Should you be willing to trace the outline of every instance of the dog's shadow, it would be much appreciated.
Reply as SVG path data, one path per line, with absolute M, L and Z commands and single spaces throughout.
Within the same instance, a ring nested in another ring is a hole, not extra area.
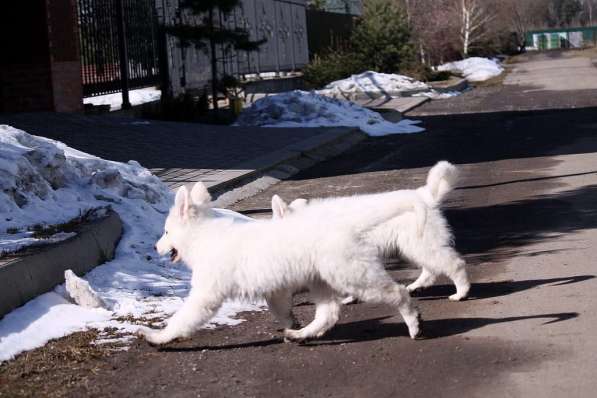
M 395 317 L 388 316 L 366 320 L 339 324 L 321 339 L 309 342 L 308 345 L 334 345 L 358 342 L 371 341 L 395 337 L 408 337 L 408 330 L 405 323 L 383 322 L 387 319 Z M 458 335 L 490 325 L 533 319 L 546 319 L 545 325 L 568 320 L 578 316 L 577 312 L 568 312 L 564 313 L 557 313 L 523 316 L 518 316 L 499 318 L 486 318 L 482 317 L 466 318 L 454 318 L 430 320 L 424 320 L 422 324 L 422 339 L 433 339 Z
M 558 286 L 581 282 L 595 278 L 595 275 L 580 275 L 576 276 L 554 278 L 525 280 L 519 281 L 506 281 L 488 282 L 472 283 L 468 300 L 473 300 L 493 298 L 504 296 L 538 287 L 549 285 L 554 286 Z M 445 299 L 456 291 L 453 285 L 436 285 L 413 293 L 413 296 L 422 301 Z
M 372 319 L 338 324 L 321 339 L 308 342 L 307 345 L 333 345 L 376 340 L 394 337 L 408 337 L 408 331 L 404 322 L 382 322 L 394 316 L 388 316 Z M 423 336 L 427 339 L 446 337 L 457 335 L 492 324 L 511 322 L 528 319 L 552 319 L 543 324 L 548 324 L 563 321 L 577 317 L 577 313 L 570 312 L 538 315 L 497 318 L 459 318 L 432 320 L 423 321 Z M 519 281 L 506 281 L 473 283 L 470 296 L 470 300 L 493 298 L 503 296 L 537 287 L 548 285 L 557 286 L 580 282 L 595 278 L 594 274 L 577 276 Z M 242 343 L 213 346 L 199 346 L 183 347 L 171 346 L 161 347 L 159 351 L 172 351 L 176 352 L 195 351 L 213 351 L 259 347 L 283 344 L 283 339 L 279 337 L 265 340 Z M 418 300 L 433 300 L 444 299 L 454 292 L 454 287 L 450 285 L 437 285 L 417 293 Z M 304 302 L 298 305 L 310 305 L 310 303 Z
M 303 343 L 303 345 L 314 346 L 335 345 L 371 341 L 396 337 L 408 337 L 408 329 L 403 322 L 398 321 L 399 317 L 393 316 L 386 316 L 370 319 L 338 324 L 322 338 Z M 488 325 L 534 319 L 546 319 L 543 325 L 551 324 L 568 320 L 578 316 L 577 312 L 568 312 L 564 313 L 558 313 L 498 318 L 454 318 L 431 320 L 424 321 L 422 325 L 423 339 L 432 339 L 459 335 Z M 272 338 L 272 339 L 242 343 L 211 346 L 173 347 L 163 347 L 158 350 L 167 352 L 212 351 L 229 350 L 247 348 L 265 347 L 280 344 L 284 344 L 282 338 Z M 397 322 L 383 322 L 394 317 Z

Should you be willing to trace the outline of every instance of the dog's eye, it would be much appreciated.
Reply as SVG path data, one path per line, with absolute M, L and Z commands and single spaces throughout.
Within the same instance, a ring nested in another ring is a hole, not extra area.
M 164 235 L 168 235 L 168 231 L 166 231 L 165 230 Z

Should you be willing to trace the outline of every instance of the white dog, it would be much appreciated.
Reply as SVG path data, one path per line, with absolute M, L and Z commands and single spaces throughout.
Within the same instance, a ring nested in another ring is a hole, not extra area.
M 456 167 L 445 161 L 440 161 L 429 172 L 425 186 L 409 191 L 417 194 L 428 206 L 425 223 L 422 230 L 420 217 L 411 212 L 402 213 L 371 230 L 367 236 L 367 240 L 372 243 L 385 255 L 398 251 L 407 259 L 423 269 L 418 279 L 406 287 L 410 292 L 433 285 L 439 274 L 448 276 L 456 287 L 456 293 L 448 298 L 454 301 L 465 299 L 470 289 L 470 284 L 465 266 L 465 262 L 453 247 L 453 237 L 446 221 L 438 207 L 455 185 L 458 175 Z M 329 215 L 342 218 L 387 201 L 393 202 L 395 194 L 405 191 L 394 191 L 385 193 L 313 200 L 297 199 L 288 206 L 279 196 L 275 195 L 272 199 L 273 219 L 285 218 L 290 214 L 300 214 L 307 209 L 315 207 L 325 208 Z M 344 303 L 352 302 L 350 296 Z
M 169 253 L 173 261 L 183 260 L 192 270 L 191 291 L 181 308 L 170 318 L 165 328 L 161 330 L 143 328 L 139 331 L 150 343 L 163 344 L 179 337 L 187 337 L 211 318 L 225 299 L 236 298 L 252 299 L 265 298 L 271 310 L 285 329 L 284 336 L 290 340 L 301 340 L 322 335 L 338 321 L 340 310 L 340 297 L 349 294 L 367 302 L 387 303 L 396 306 L 403 318 L 413 339 L 419 334 L 418 314 L 405 287 L 396 283 L 384 269 L 376 247 L 367 243 L 364 237 L 375 226 L 401 213 L 425 212 L 426 207 L 420 197 L 410 192 L 405 192 L 372 208 L 362 208 L 358 214 L 347 217 L 331 217 L 318 207 L 306 208 L 297 216 L 290 215 L 282 219 L 240 223 L 220 215 L 210 207 L 210 196 L 202 183 L 197 183 L 190 194 L 184 186 L 178 190 L 174 205 L 166 219 L 164 233 L 155 247 L 161 255 Z M 316 309 L 315 318 L 310 324 L 299 330 L 291 329 L 293 322 L 291 311 L 293 292 L 304 287 L 308 288 Z

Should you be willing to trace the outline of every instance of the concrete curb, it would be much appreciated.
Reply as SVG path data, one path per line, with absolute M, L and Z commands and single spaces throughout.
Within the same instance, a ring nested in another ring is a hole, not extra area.
M 64 273 L 65 269 L 71 269 L 79 276 L 114 257 L 115 250 L 122 234 L 122 221 L 116 212 L 110 211 L 106 217 L 80 227 L 75 236 L 64 241 L 42 247 L 6 260 L 0 263 L 0 317 L 41 294 L 50 291 L 57 285 L 64 282 Z
M 446 82 L 431 82 L 429 85 L 435 90 L 440 93 L 445 93 L 453 91 L 462 91 L 468 88 L 468 81 L 465 79 L 457 79 L 455 80 L 449 80 Z
M 365 139 L 368 136 L 357 128 L 328 128 L 324 133 L 290 145 L 282 149 L 242 163 L 231 169 L 209 176 L 215 180 L 204 182 L 210 192 L 216 196 L 227 190 L 233 189 L 250 182 L 264 175 L 271 174 L 280 175 L 280 170 L 284 170 L 283 174 L 292 175 L 299 171 L 310 167 L 316 163 L 338 155 Z

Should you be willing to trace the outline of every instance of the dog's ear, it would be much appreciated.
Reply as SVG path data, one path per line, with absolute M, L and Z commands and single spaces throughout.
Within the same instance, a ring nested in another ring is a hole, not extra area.
M 190 198 L 188 190 L 185 186 L 181 186 L 178 190 L 176 194 L 174 206 L 175 211 L 180 217 L 184 218 L 188 215 L 189 211 L 190 203 Z
M 211 201 L 211 196 L 205 186 L 202 182 L 197 182 L 193 187 L 191 191 L 191 195 L 192 203 L 198 206 L 205 205 Z
M 272 198 L 271 203 L 273 218 L 283 218 L 286 213 L 288 209 L 288 205 L 286 203 L 280 196 L 276 195 L 275 194 Z
M 303 198 L 298 198 L 296 199 L 290 203 L 289 208 L 293 209 L 294 210 L 298 209 L 303 208 L 308 205 L 308 200 Z

